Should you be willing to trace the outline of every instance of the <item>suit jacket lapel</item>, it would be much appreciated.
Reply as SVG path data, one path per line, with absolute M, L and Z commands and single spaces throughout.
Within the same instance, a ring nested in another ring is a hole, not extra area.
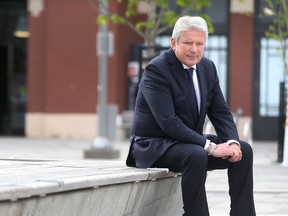
M 207 89 L 205 87 L 205 73 L 204 69 L 201 65 L 197 65 L 197 74 L 198 80 L 200 91 L 201 102 L 200 111 L 200 118 L 205 118 L 206 113 L 205 108 L 207 104 Z

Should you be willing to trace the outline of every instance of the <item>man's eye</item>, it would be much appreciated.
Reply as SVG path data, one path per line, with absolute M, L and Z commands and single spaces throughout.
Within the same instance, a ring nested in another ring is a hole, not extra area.
M 185 45 L 191 46 L 192 44 L 192 42 L 184 42 Z

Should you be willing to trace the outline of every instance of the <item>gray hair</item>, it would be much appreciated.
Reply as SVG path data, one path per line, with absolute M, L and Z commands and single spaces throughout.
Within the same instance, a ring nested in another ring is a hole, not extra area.
M 197 30 L 202 31 L 205 33 L 206 41 L 208 38 L 208 29 L 206 21 L 201 17 L 197 16 L 183 16 L 178 19 L 175 24 L 174 27 L 172 34 L 172 38 L 173 38 L 177 41 L 179 41 L 180 36 L 181 32 L 189 30 Z

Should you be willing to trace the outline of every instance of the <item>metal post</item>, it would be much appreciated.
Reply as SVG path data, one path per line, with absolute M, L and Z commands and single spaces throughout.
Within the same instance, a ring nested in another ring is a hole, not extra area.
M 98 73 L 98 79 L 99 79 L 97 88 L 98 92 L 98 103 L 97 107 L 98 115 L 98 135 L 93 142 L 89 151 L 85 151 L 85 158 L 119 158 L 119 151 L 112 148 L 112 143 L 113 136 L 115 132 L 115 127 L 113 127 L 116 123 L 116 119 L 117 109 L 116 105 L 107 105 L 107 66 L 108 56 L 111 56 L 113 53 L 113 35 L 110 31 L 109 33 L 107 25 L 99 25 L 99 30 L 97 34 L 97 54 L 99 58 Z M 108 4 L 108 0 L 101 0 L 99 3 L 99 14 L 107 15 Z M 110 139 L 108 138 L 110 134 Z
M 283 83 L 285 83 L 285 89 L 284 93 L 285 97 L 286 112 L 284 113 L 286 114 L 285 121 L 284 143 L 282 148 L 283 152 L 282 158 L 283 156 L 282 164 L 283 166 L 288 167 L 288 97 L 286 89 L 287 89 L 287 81 Z
M 284 139 L 283 154 L 283 160 L 282 165 L 287 167 L 288 165 L 288 99 L 286 99 L 286 111 L 285 126 L 285 134 Z
M 284 142 L 285 130 L 286 112 L 286 93 L 285 82 L 281 82 L 280 85 L 280 91 L 279 104 L 279 108 L 278 127 L 278 151 L 277 156 L 278 154 L 277 161 L 278 162 L 283 162 L 283 156 Z
M 98 104 L 97 108 L 98 112 L 98 136 L 94 141 L 92 145 L 96 148 L 110 148 L 110 145 L 108 139 L 106 135 L 107 123 L 106 119 L 107 113 L 107 73 L 107 54 L 109 43 L 107 38 L 108 34 L 106 25 L 100 25 L 99 27 L 99 31 L 97 37 L 97 53 L 99 57 L 98 72 L 98 78 L 99 82 L 97 87 L 98 93 Z

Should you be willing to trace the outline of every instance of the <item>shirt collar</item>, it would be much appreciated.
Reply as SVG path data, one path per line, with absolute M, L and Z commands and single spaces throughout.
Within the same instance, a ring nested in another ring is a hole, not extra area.
M 182 64 L 184 69 L 188 69 L 194 68 L 196 72 L 196 65 L 194 65 L 190 68 L 186 65 L 184 64 Z

